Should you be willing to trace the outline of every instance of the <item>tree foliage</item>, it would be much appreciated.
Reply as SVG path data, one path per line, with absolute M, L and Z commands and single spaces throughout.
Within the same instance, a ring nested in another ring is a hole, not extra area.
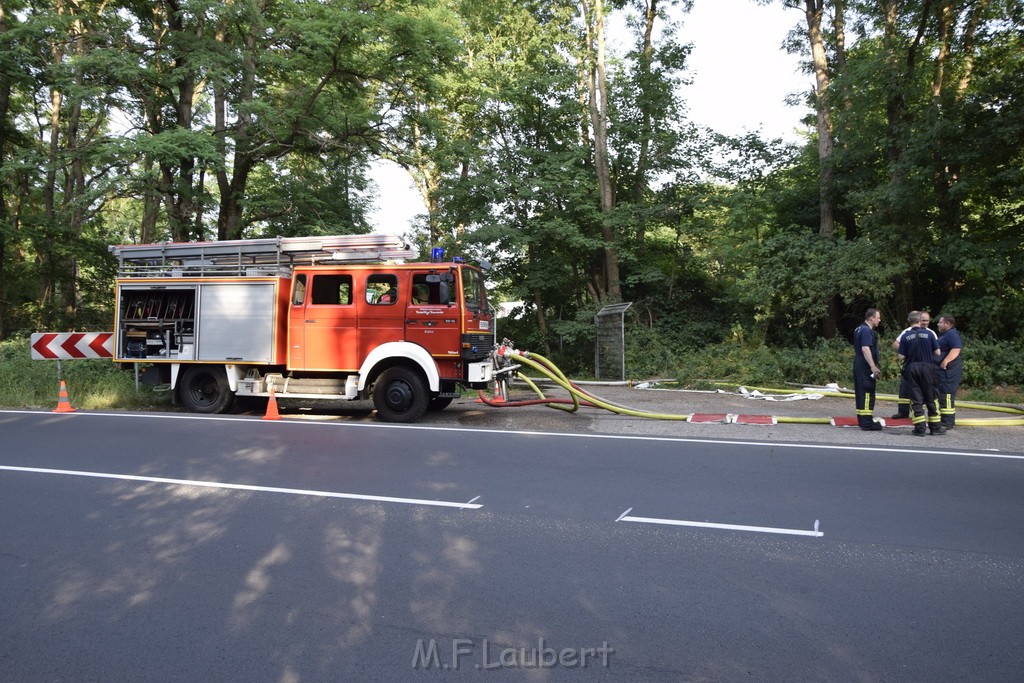
M 773 0 L 792 11 L 795 28 L 786 46 L 804 55 L 817 87 L 803 99 L 807 137 L 799 146 L 749 135 L 731 139 L 687 121 L 687 46 L 677 36 L 691 3 L 680 0 L 530 0 L 505 4 L 471 0 L 302 1 L 298 0 L 107 0 L 2 0 L 0 7 L 0 337 L 22 330 L 105 325 L 109 319 L 110 243 L 372 231 L 368 215 L 376 192 L 367 175 L 371 163 L 387 159 L 407 169 L 428 212 L 414 239 L 492 261 L 496 295 L 522 302 L 523 317 L 508 324 L 520 344 L 537 346 L 586 368 L 595 312 L 609 301 L 632 301 L 628 324 L 652 355 L 669 360 L 674 349 L 735 340 L 803 345 L 848 332 L 869 305 L 898 321 L 910 307 L 955 313 L 965 327 L 1002 339 L 1021 334 L 1014 322 L 1024 310 L 1024 57 L 1022 0 Z

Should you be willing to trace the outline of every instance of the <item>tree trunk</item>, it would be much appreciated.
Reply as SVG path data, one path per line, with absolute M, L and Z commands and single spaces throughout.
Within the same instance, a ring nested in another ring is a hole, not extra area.
M 907 94 L 914 79 L 921 45 L 931 11 L 931 0 L 923 0 L 916 34 L 909 44 L 905 45 L 899 22 L 900 0 L 882 0 L 881 7 L 884 13 L 882 41 L 888 73 L 886 87 L 886 139 L 884 145 L 890 184 L 894 189 L 903 187 L 909 176 L 905 156 L 907 141 L 906 137 L 913 121 L 907 102 Z M 884 223 L 891 229 L 899 228 L 908 231 L 904 244 L 910 245 L 915 243 L 914 230 L 920 226 L 902 207 L 888 206 L 883 209 Z M 895 279 L 893 301 L 898 310 L 911 310 L 915 297 L 912 273 L 908 272 Z M 908 253 L 912 269 L 915 256 Z
M 255 54 L 257 39 L 255 27 L 250 27 L 244 38 L 244 56 L 236 106 L 237 122 L 234 131 L 233 169 L 230 179 L 226 172 L 227 158 L 216 173 L 220 197 L 220 206 L 217 223 L 218 239 L 224 240 L 241 239 L 243 230 L 242 215 L 244 197 L 249 175 L 256 165 L 252 126 L 254 121 L 248 111 L 248 105 L 256 99 L 256 84 L 257 68 Z M 217 130 L 225 137 L 227 133 L 225 112 L 228 104 L 225 89 L 217 90 L 216 103 Z M 226 35 L 223 31 L 218 37 L 224 41 Z
M 85 212 L 81 201 L 86 191 L 80 129 L 83 105 L 81 97 L 76 95 L 70 108 L 65 146 L 70 155 L 70 162 L 63 192 L 61 215 L 66 229 L 63 236 L 66 246 L 71 246 L 79 240 L 85 223 Z M 77 309 L 78 280 L 76 249 L 68 249 L 68 255 L 61 258 L 61 302 L 63 311 L 69 320 L 73 320 Z M 82 59 L 86 56 L 85 33 L 86 27 L 79 19 L 72 23 L 75 39 L 75 54 L 77 58 L 75 66 L 74 81 L 76 93 L 82 92 L 85 77 Z
M 940 125 L 945 111 L 954 111 L 961 102 L 972 77 L 975 57 L 977 28 L 982 14 L 987 8 L 989 0 L 979 0 L 972 7 L 966 21 L 962 39 L 957 40 L 956 29 L 960 18 L 952 0 L 948 0 L 935 8 L 939 29 L 939 49 L 936 54 L 932 88 L 932 99 L 931 114 L 934 125 Z M 945 153 L 944 140 L 940 138 L 935 142 L 933 186 L 935 190 L 940 222 L 944 235 L 954 239 L 960 239 L 962 216 L 962 205 L 953 190 L 960 178 L 961 166 L 958 162 L 948 159 Z M 962 58 L 960 71 L 961 75 L 954 88 L 949 82 L 950 64 L 954 58 L 954 48 L 960 46 Z
M 155 237 L 157 220 L 159 215 L 160 199 L 159 191 L 155 192 L 149 187 L 148 179 L 151 175 L 153 168 L 153 160 L 147 157 L 143 162 L 144 176 L 147 180 L 147 185 L 143 199 L 143 213 L 140 226 L 139 239 L 140 243 L 145 244 L 154 243 Z
M 908 110 L 906 94 L 914 77 L 921 43 L 926 28 L 932 0 L 924 0 L 916 36 L 903 54 L 901 50 L 902 35 L 898 20 L 899 16 L 899 0 L 883 0 L 884 19 L 883 42 L 887 57 L 887 62 L 890 72 L 886 109 L 887 127 L 886 155 L 890 166 L 890 179 L 896 183 L 900 183 L 906 178 L 906 171 L 903 167 L 904 145 L 904 129 L 910 124 L 910 114 Z
M 831 240 L 835 235 L 836 178 L 833 158 L 835 134 L 832 117 L 831 76 L 822 31 L 824 0 L 805 0 L 805 12 L 808 40 L 810 45 L 815 76 L 815 98 L 817 125 L 819 164 L 819 237 Z M 837 335 L 839 310 L 838 296 L 829 296 L 827 303 L 827 314 L 821 322 L 821 333 L 826 339 Z M 837 62 L 845 64 L 844 31 L 845 21 L 842 2 L 836 2 L 835 22 L 837 41 Z
M 642 207 L 648 187 L 647 178 L 652 133 L 651 126 L 652 114 L 642 88 L 640 93 L 641 103 L 641 127 L 634 193 L 634 202 L 637 207 Z M 645 24 L 643 43 L 639 64 L 640 80 L 645 86 L 650 82 L 653 59 L 653 33 L 655 21 L 657 17 L 657 0 L 649 0 L 644 12 Z M 641 247 L 645 240 L 646 220 L 644 211 L 638 211 L 637 216 L 636 243 Z
M 549 330 L 546 317 L 545 308 L 545 304 L 541 287 L 535 285 L 532 290 L 535 312 L 535 316 L 538 328 L 544 349 L 544 354 L 549 357 L 551 353 L 551 346 L 549 340 Z M 527 245 L 527 254 L 528 272 L 535 271 L 538 267 L 536 263 L 537 258 L 535 252 L 535 247 L 532 242 Z
M 50 115 L 49 120 L 50 134 L 47 170 L 44 188 L 44 214 L 46 218 L 46 225 L 38 245 L 38 255 L 40 270 L 37 295 L 41 310 L 46 311 L 51 304 L 56 288 L 54 262 L 54 240 L 52 232 L 56 222 L 56 168 L 60 139 L 60 120 L 62 96 L 58 90 L 54 89 L 51 92 Z
M 161 164 L 168 217 L 173 241 L 190 242 L 194 209 L 194 179 L 195 159 L 191 155 L 178 159 L 176 164 Z M 193 121 L 193 106 L 196 93 L 196 80 L 192 70 L 191 58 L 187 57 L 184 48 L 178 47 L 174 57 L 174 72 L 182 74 L 176 83 L 175 128 L 190 131 Z M 184 37 L 186 33 L 182 8 L 177 0 L 168 0 L 167 20 L 172 35 Z
M 823 237 L 832 237 L 835 231 L 834 214 L 834 198 L 835 173 L 832 158 L 834 136 L 830 105 L 830 79 L 828 63 L 821 28 L 824 0 L 806 0 L 806 19 L 816 81 L 816 104 L 819 162 L 819 195 L 820 201 L 819 234 Z
M 5 315 L 7 310 L 6 289 L 6 236 L 8 228 L 7 223 L 9 216 L 4 183 L 0 183 L 0 340 L 5 339 Z M 4 165 L 8 141 L 7 130 L 15 130 L 13 125 L 9 127 L 8 118 L 12 85 L 10 76 L 6 70 L 0 70 L 0 166 Z M 0 38 L 8 31 L 4 6 L 0 1 Z
M 230 181 L 226 181 L 226 174 L 218 170 L 218 176 L 224 176 L 223 183 L 219 177 L 220 193 L 220 209 L 218 219 L 218 240 L 234 240 L 241 239 L 243 230 L 242 218 L 244 194 L 249 175 L 252 169 L 252 163 L 250 155 L 237 155 Z
M 929 113 L 932 126 L 939 126 L 943 117 L 943 107 L 947 92 L 946 76 L 952 51 L 956 13 L 949 2 L 943 2 L 935 9 L 938 28 L 938 49 L 936 53 L 932 84 L 932 99 Z M 945 234 L 953 234 L 959 224 L 959 204 L 952 195 L 951 190 L 957 179 L 958 171 L 954 164 L 947 162 L 943 153 L 943 141 L 939 140 L 933 152 L 935 169 L 933 173 L 933 186 L 935 191 L 940 224 Z M 949 99 L 955 101 L 955 96 Z
M 621 292 L 618 250 L 615 244 L 615 236 L 609 215 L 616 206 L 608 155 L 607 124 L 608 97 L 605 64 L 605 36 L 603 0 L 583 0 L 582 5 L 587 31 L 587 51 L 589 62 L 589 108 L 593 134 L 594 160 L 600 195 L 601 221 L 601 233 L 604 244 L 604 281 L 608 298 L 615 301 L 621 300 Z
M 532 290 L 534 301 L 535 311 L 535 315 L 543 346 L 545 356 L 551 356 L 551 347 L 548 335 L 548 327 L 544 310 L 544 306 L 542 292 L 538 287 Z

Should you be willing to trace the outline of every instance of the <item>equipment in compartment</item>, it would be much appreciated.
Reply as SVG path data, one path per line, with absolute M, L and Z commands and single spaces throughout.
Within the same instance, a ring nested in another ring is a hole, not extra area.
M 191 357 L 194 340 L 195 308 L 196 293 L 194 289 L 181 290 L 167 289 L 148 289 L 144 290 L 123 290 L 122 322 L 124 358 L 158 358 Z

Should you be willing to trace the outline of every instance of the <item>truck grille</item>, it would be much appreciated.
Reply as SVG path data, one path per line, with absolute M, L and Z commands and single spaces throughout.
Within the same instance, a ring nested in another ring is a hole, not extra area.
M 462 334 L 461 341 L 463 345 L 461 352 L 461 358 L 466 361 L 478 361 L 486 359 L 491 352 L 494 342 L 494 335 L 489 333 L 474 333 L 470 334 Z

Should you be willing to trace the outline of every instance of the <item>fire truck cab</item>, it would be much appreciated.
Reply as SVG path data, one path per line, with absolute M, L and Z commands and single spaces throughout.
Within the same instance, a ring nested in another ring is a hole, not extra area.
M 414 253 L 393 236 L 365 235 L 142 245 L 116 245 L 109 248 L 118 258 L 115 361 L 152 363 L 188 410 L 215 414 L 230 409 L 236 396 L 268 396 L 335 401 L 371 399 L 380 419 L 392 422 L 414 422 L 429 409 L 444 409 L 459 393 L 459 386 L 483 389 L 493 380 L 494 312 L 487 300 L 482 270 L 458 260 L 406 263 Z

